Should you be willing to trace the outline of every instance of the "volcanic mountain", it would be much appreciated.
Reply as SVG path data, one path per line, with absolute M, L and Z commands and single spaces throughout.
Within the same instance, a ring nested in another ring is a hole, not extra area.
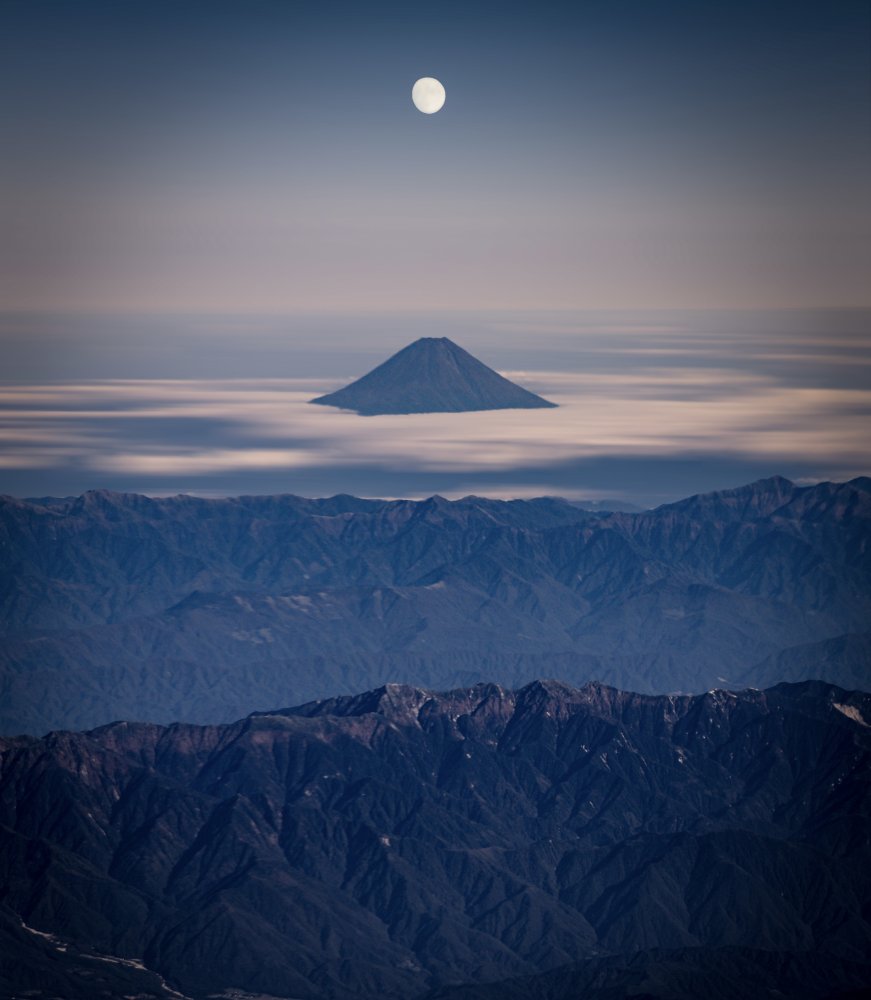
M 419 339 L 401 350 L 366 375 L 337 391 L 317 398 L 310 402 L 354 411 L 363 415 L 477 411 L 482 410 L 555 407 L 556 405 L 506 379 L 445 337 Z

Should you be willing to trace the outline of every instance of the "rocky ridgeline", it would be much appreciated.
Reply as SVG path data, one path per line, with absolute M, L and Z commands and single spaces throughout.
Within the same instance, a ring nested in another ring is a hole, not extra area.
M 493 684 L 441 693 L 403 685 L 256 715 L 227 726 L 114 724 L 89 732 L 0 740 L 0 979 L 9 993 L 80 1000 L 101 994 L 208 997 L 233 989 L 267 995 L 311 998 L 518 997 L 610 999 L 629 994 L 683 998 L 767 995 L 774 987 L 794 997 L 829 997 L 871 985 L 871 929 L 866 908 L 871 889 L 871 696 L 816 683 L 692 696 L 640 696 L 593 683 L 577 690 L 561 682 L 537 681 L 515 692 Z
M 559 499 L 382 501 L 340 496 L 318 501 L 286 496 L 208 500 L 183 496 L 159 499 L 97 491 L 66 500 L 0 500 L 0 627 L 0 732 L 42 733 L 56 728 L 87 728 L 121 718 L 155 721 L 225 722 L 256 710 L 377 687 L 388 680 L 441 690 L 490 680 L 514 688 L 545 675 L 579 685 L 593 678 L 621 688 L 650 693 L 767 686 L 785 680 L 823 679 L 846 688 L 868 688 L 871 671 L 871 479 L 801 488 L 778 477 L 639 513 L 591 512 Z

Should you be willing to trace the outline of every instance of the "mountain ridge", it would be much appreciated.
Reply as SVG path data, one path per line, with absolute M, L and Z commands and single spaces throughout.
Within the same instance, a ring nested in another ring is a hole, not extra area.
M 154 720 L 227 721 L 264 706 L 296 703 L 395 681 L 443 689 L 490 679 L 515 688 L 536 676 L 555 675 L 575 684 L 596 676 L 606 683 L 651 693 L 742 686 L 767 687 L 781 679 L 817 677 L 849 687 L 868 687 L 871 604 L 871 493 L 865 480 L 797 488 L 778 478 L 721 494 L 706 494 L 640 513 L 584 511 L 561 499 L 382 501 L 339 496 L 316 501 L 290 495 L 209 500 L 194 497 L 156 498 L 99 492 L 62 500 L 0 501 L 0 634 L 0 732 L 84 728 L 137 713 Z
M 10 995 L 38 987 L 37 996 L 92 1000 L 100 961 L 110 995 L 212 997 L 232 991 L 316 1000 L 539 996 L 568 1000 L 580 989 L 592 1000 L 635 994 L 689 1000 L 709 981 L 716 997 L 739 994 L 754 977 L 774 989 L 795 983 L 791 996 L 816 998 L 871 985 L 871 926 L 864 904 L 871 889 L 871 695 L 817 682 L 689 696 L 647 696 L 594 683 L 578 689 L 559 681 L 535 681 L 516 691 L 493 684 L 441 692 L 402 685 L 249 716 L 226 725 L 116 723 L 88 732 L 0 740 L 0 982 Z

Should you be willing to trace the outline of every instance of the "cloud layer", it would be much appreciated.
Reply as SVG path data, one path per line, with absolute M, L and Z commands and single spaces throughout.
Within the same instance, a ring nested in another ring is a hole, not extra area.
M 364 417 L 307 403 L 314 395 L 341 383 L 301 379 L 185 380 L 121 380 L 6 386 L 0 393 L 0 461 L 4 470 L 52 470 L 60 483 L 72 471 L 86 472 L 94 485 L 135 484 L 143 491 L 157 491 L 171 483 L 214 488 L 216 475 L 229 492 L 246 492 L 246 475 L 261 470 L 293 478 L 318 468 L 353 469 L 356 482 L 367 466 L 372 470 L 370 488 L 356 492 L 378 493 L 379 473 L 383 468 L 440 475 L 466 484 L 445 492 L 469 491 L 480 482 L 488 494 L 529 495 L 529 476 L 540 491 L 595 496 L 607 491 L 607 484 L 577 483 L 572 489 L 549 472 L 576 460 L 729 456 L 770 465 L 772 469 L 802 463 L 823 473 L 835 463 L 845 475 L 868 470 L 868 422 L 871 415 L 871 390 L 786 386 L 771 377 L 704 368 L 678 369 L 651 367 L 640 373 L 505 372 L 508 377 L 558 402 L 559 409 Z

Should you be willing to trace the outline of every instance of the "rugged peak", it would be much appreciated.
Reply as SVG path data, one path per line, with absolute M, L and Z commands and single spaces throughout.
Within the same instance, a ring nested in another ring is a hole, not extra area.
M 364 376 L 340 390 L 315 399 L 310 402 L 355 411 L 362 415 L 458 412 L 512 408 L 542 408 L 556 405 L 507 380 L 446 337 L 437 338 L 427 337 L 411 343 Z
M 578 688 L 558 680 L 546 679 L 537 679 L 516 692 L 517 714 L 523 716 L 530 714 L 552 714 L 558 717 L 565 717 L 573 713 L 580 707 L 610 715 L 620 700 L 626 697 L 644 697 L 635 695 L 628 696 L 616 689 L 596 681 L 591 681 Z
M 578 689 L 558 680 L 545 678 L 532 681 L 518 692 L 518 696 L 522 698 L 565 698 L 576 694 Z
M 105 489 L 93 489 L 85 492 L 78 498 L 79 504 L 84 507 L 103 506 L 113 505 L 124 496 Z
M 794 498 L 799 488 L 785 477 L 775 475 L 740 487 L 696 495 L 671 505 L 666 505 L 667 509 L 728 520 L 768 516 Z
M 92 515 L 109 520 L 121 520 L 135 513 L 141 513 L 154 507 L 154 501 L 142 494 L 119 492 L 106 489 L 94 489 L 85 492 L 73 500 L 68 512 L 74 515 Z
M 390 717 L 401 715 L 416 714 L 422 704 L 435 696 L 432 692 L 409 685 L 391 682 L 374 689 L 356 695 L 342 696 L 310 702 L 301 706 L 284 709 L 279 712 L 253 714 L 301 715 L 309 718 L 333 716 L 338 717 L 350 717 L 374 714 Z

